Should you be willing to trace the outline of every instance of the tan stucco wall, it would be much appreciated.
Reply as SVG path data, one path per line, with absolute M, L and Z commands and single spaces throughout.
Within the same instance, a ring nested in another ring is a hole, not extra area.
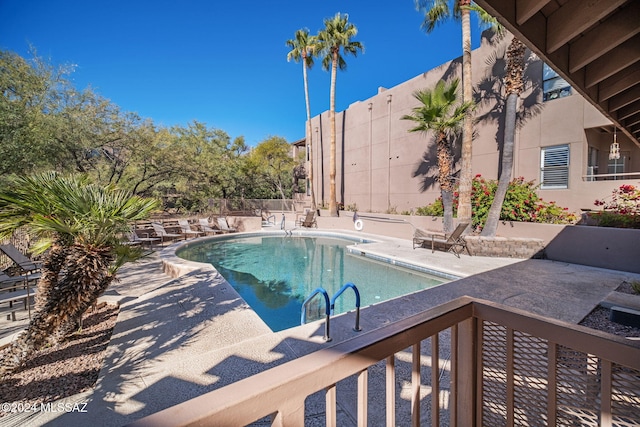
M 378 90 L 377 94 L 365 100 L 355 102 L 345 111 L 336 113 L 337 168 L 336 181 L 337 199 L 347 206 L 355 204 L 360 211 L 382 212 L 393 211 L 397 212 L 410 211 L 433 202 L 439 195 L 437 184 L 423 189 L 423 175 L 414 176 L 420 168 L 435 164 L 435 149 L 432 136 L 419 133 L 409 133 L 412 122 L 400 118 L 409 113 L 418 102 L 412 96 L 416 90 L 433 87 L 440 78 L 459 74 L 460 62 L 455 59 L 392 88 Z M 624 183 L 640 184 L 640 179 L 589 182 L 583 179 L 587 169 L 588 145 L 599 148 L 599 159 L 605 170 L 611 134 L 600 132 L 599 127 L 610 125 L 607 119 L 579 95 L 574 95 L 542 103 L 541 95 L 539 105 L 541 112 L 528 120 L 517 132 L 513 177 L 523 176 L 527 180 L 539 183 L 541 147 L 568 144 L 570 149 L 569 189 L 539 190 L 542 199 L 555 202 L 577 213 L 582 209 L 595 208 L 593 200 L 608 196 L 614 188 Z M 312 118 L 315 193 L 318 203 L 329 200 L 330 127 L 328 111 Z M 497 179 L 499 155 L 496 140 L 496 124 L 484 122 L 476 124 L 473 154 L 473 173 L 492 179 Z M 473 52 L 473 75 L 476 83 L 483 77 L 487 69 L 486 60 L 496 49 L 502 49 L 508 40 L 497 47 L 485 43 Z M 628 171 L 640 171 L 640 150 L 618 131 L 618 140 L 622 150 L 631 153 Z M 533 75 L 541 75 L 541 62 L 532 64 Z M 488 106 L 478 106 L 477 113 L 478 117 L 487 111 Z

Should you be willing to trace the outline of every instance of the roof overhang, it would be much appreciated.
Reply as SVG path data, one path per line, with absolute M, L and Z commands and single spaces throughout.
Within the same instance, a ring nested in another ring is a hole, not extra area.
M 477 4 L 498 19 L 500 23 L 523 42 L 566 80 L 640 147 L 640 0 L 474 0 Z

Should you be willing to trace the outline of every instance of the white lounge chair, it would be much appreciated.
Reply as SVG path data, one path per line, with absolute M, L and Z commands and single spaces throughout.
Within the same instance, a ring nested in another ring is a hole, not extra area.
M 206 218 L 200 218 L 199 221 L 199 226 L 202 231 L 203 232 L 208 234 L 210 233 L 214 234 L 223 233 L 223 231 L 212 227 L 213 224 L 209 223 L 208 219 Z
M 194 237 L 197 237 L 204 233 L 203 232 L 195 230 L 192 229 L 189 223 L 186 219 L 179 219 L 178 222 L 183 234 L 185 235 L 185 238 L 190 235 Z
M 228 223 L 226 218 L 222 217 L 218 217 L 217 220 L 218 225 L 219 229 L 226 233 L 232 233 L 237 231 L 237 229 L 233 227 L 230 227 Z
M 153 222 L 152 225 L 153 228 L 157 237 L 161 238 L 161 244 L 163 244 L 165 239 L 166 238 L 170 239 L 169 240 L 177 238 L 182 237 L 182 234 L 170 233 L 165 230 L 162 224 Z

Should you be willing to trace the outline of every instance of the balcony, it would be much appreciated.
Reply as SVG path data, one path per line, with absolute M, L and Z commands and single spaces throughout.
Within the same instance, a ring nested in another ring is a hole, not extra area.
M 133 426 L 183 425 L 245 425 L 260 421 L 276 426 L 300 426 L 323 417 L 326 426 L 347 425 L 415 425 L 488 426 L 539 425 L 622 426 L 639 425 L 640 418 L 640 342 L 617 337 L 568 323 L 549 319 L 482 300 L 463 297 L 244 379 L 136 421 Z M 338 410 L 338 404 L 354 406 L 357 421 Z

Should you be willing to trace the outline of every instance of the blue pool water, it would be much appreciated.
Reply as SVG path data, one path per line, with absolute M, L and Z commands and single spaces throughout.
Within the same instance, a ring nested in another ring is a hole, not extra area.
M 354 241 L 330 237 L 272 236 L 249 237 L 207 241 L 180 249 L 177 253 L 179 257 L 189 260 L 212 264 L 274 332 L 299 325 L 302 303 L 316 288 L 323 287 L 328 293 L 330 298 L 347 282 L 353 282 L 359 289 L 362 307 L 444 283 L 447 279 L 399 268 L 349 253 L 345 247 L 356 244 Z M 334 314 L 355 309 L 355 294 L 348 289 L 336 302 Z M 319 294 L 307 306 L 307 318 L 311 320 L 324 317 L 324 301 Z

